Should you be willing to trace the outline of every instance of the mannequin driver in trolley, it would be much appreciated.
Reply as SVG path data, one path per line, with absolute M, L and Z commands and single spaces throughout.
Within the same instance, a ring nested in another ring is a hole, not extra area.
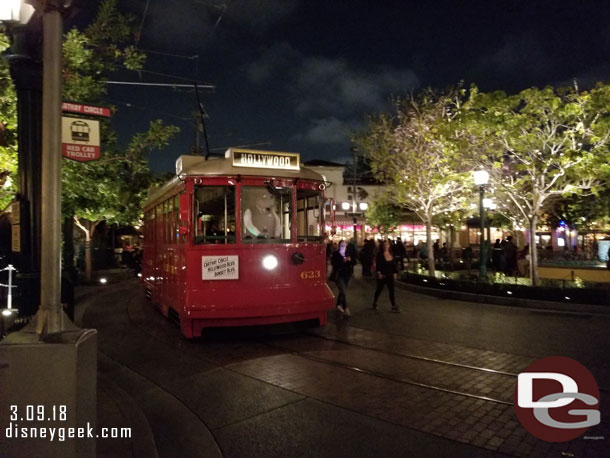
M 275 199 L 266 191 L 259 191 L 256 197 L 254 209 L 247 208 L 244 212 L 243 217 L 246 238 L 252 237 L 261 239 L 272 238 L 280 238 L 281 234 L 281 228 L 280 219 L 275 210 Z

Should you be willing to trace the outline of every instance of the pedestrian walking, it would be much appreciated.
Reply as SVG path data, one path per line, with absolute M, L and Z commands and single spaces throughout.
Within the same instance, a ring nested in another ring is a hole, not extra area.
M 517 246 L 513 242 L 512 236 L 508 236 L 504 245 L 505 271 L 506 275 L 510 276 L 516 273 L 517 267 Z
M 524 277 L 528 276 L 529 272 L 530 259 L 529 250 L 529 244 L 526 244 L 523 249 L 519 251 L 517 258 L 517 266 L 519 275 Z
M 501 243 L 500 239 L 496 239 L 496 240 L 492 248 L 492 264 L 495 272 L 502 272 L 504 269 L 504 249 Z
M 377 301 L 385 285 L 387 285 L 390 300 L 392 308 L 391 309 L 392 312 L 399 312 L 395 299 L 394 284 L 398 272 L 397 267 L 393 253 L 391 251 L 388 241 L 382 241 L 380 244 L 380 250 L 376 257 L 377 287 L 374 294 L 373 309 L 377 310 Z
M 353 274 L 353 267 L 356 261 L 355 258 L 352 258 L 354 249 L 349 249 L 345 241 L 341 240 L 337 250 L 333 252 L 331 260 L 332 267 L 331 280 L 335 281 L 339 292 L 336 303 L 337 310 L 347 316 L 351 316 L 347 303 L 347 289 Z
M 436 240 L 433 245 L 433 256 L 435 263 L 437 263 L 440 257 L 440 249 L 439 240 Z
M 395 248 L 394 252 L 395 258 L 398 262 L 398 267 L 399 271 L 404 270 L 404 261 L 406 257 L 408 264 L 410 261 L 406 247 L 399 236 L 396 241 Z
M 371 268 L 372 269 L 374 259 L 375 243 L 372 239 L 368 239 L 364 241 L 364 245 L 360 253 L 360 261 L 362 265 L 362 272 L 363 276 L 368 277 L 372 276 Z

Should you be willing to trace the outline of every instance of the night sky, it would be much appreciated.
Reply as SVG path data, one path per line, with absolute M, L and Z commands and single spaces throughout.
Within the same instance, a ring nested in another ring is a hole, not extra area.
M 206 122 L 210 147 L 220 153 L 228 146 L 265 143 L 258 148 L 299 152 L 303 160 L 320 159 L 344 162 L 350 159 L 350 134 L 363 127 L 367 114 L 388 110 L 390 98 L 428 86 L 445 87 L 461 81 L 475 83 L 484 91 L 501 89 L 512 93 L 531 86 L 569 85 L 575 77 L 582 89 L 610 78 L 610 1 L 548 1 L 488 0 L 484 1 L 238 0 L 119 0 L 120 8 L 135 15 L 142 26 L 138 47 L 149 52 L 144 72 L 113 75 L 112 80 L 184 83 L 158 73 L 213 84 L 215 92 L 201 90 L 202 102 L 209 117 Z M 119 110 L 113 121 L 124 143 L 136 130 L 145 130 L 150 120 L 160 118 L 181 128 L 181 133 L 167 149 L 150 157 L 153 171 L 171 171 L 179 154 L 188 154 L 196 141 L 193 115 L 198 109 L 194 91 L 185 89 L 110 86 L 108 98 Z M 75 20 L 88 16 L 95 1 L 88 4 Z

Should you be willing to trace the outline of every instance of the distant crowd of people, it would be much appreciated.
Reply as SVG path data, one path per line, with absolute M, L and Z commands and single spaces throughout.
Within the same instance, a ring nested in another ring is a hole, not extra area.
M 362 276 L 367 277 L 376 277 L 377 283 L 372 303 L 372 308 L 377 310 L 377 302 L 383 289 L 387 287 L 393 312 L 399 311 L 395 300 L 394 283 L 398 274 L 406 268 L 411 261 L 406 245 L 402 241 L 400 237 L 394 240 L 383 240 L 378 243 L 371 239 L 366 240 L 359 251 L 353 240 L 349 241 L 332 242 L 327 245 L 327 261 L 333 266 L 329 279 L 335 282 L 339 291 L 336 301 L 337 310 L 347 317 L 351 316 L 347 299 L 347 291 L 354 273 L 354 267 L 359 261 L 362 266 Z M 525 245 L 520 251 L 514 242 L 512 236 L 507 236 L 504 240 L 497 239 L 491 249 L 491 263 L 495 272 L 501 272 L 511 276 L 517 275 L 528 276 L 530 262 L 529 245 Z M 442 266 L 450 262 L 450 254 L 446 242 L 441 245 L 437 239 L 433 245 L 433 255 L 435 262 Z M 413 249 L 412 254 L 415 259 L 428 260 L 427 244 L 421 241 Z M 473 249 L 469 246 L 462 251 L 462 257 L 468 270 L 471 266 L 473 255 Z
M 336 301 L 336 306 L 338 311 L 348 317 L 352 315 L 347 302 L 347 290 L 354 272 L 354 267 L 360 260 L 363 276 L 370 277 L 374 275 L 377 281 L 377 286 L 373 297 L 372 308 L 377 311 L 377 302 L 384 288 L 387 287 L 391 305 L 391 311 L 399 312 L 395 297 L 395 281 L 399 272 L 405 269 L 405 261 L 410 262 L 407 250 L 400 238 L 392 242 L 386 240 L 380 241 L 377 247 L 374 240 L 366 240 L 359 253 L 354 241 L 347 242 L 343 240 L 338 243 L 329 243 L 327 247 L 327 258 L 333 267 L 329 279 L 335 282 L 339 291 Z
M 494 271 L 498 272 L 502 272 L 510 276 L 518 275 L 523 276 L 527 276 L 529 272 L 530 257 L 529 250 L 529 244 L 526 244 L 520 251 L 513 241 L 512 235 L 501 240 L 497 238 L 491 250 L 491 261 Z

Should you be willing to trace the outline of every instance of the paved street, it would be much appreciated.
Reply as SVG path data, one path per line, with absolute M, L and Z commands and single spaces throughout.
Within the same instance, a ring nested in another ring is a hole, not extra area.
M 134 279 L 91 291 L 81 302 L 78 313 L 85 326 L 99 329 L 99 426 L 132 426 L 135 436 L 130 440 L 98 440 L 98 457 L 448 457 L 518 456 L 523 457 L 608 457 L 610 434 L 608 392 L 610 388 L 610 365 L 608 358 L 610 316 L 587 314 L 570 314 L 445 300 L 401 290 L 396 291 L 402 314 L 390 313 L 386 292 L 379 301 L 379 312 L 371 309 L 373 285 L 359 278 L 350 287 L 348 298 L 353 315 L 349 320 L 331 310 L 327 327 L 310 329 L 292 326 L 239 329 L 210 330 L 200 339 L 188 341 L 144 299 L 142 288 Z M 585 434 L 602 440 L 581 438 L 567 443 L 553 444 L 537 440 L 519 425 L 511 403 L 517 374 L 540 356 L 565 355 L 584 363 L 595 375 L 602 392 L 602 423 Z

